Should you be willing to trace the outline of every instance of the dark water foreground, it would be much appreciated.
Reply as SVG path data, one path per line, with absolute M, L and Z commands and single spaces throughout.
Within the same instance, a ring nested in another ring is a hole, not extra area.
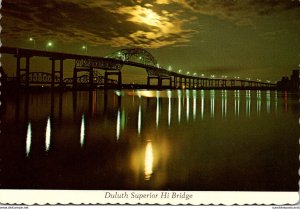
M 48 189 L 117 189 L 198 190 L 251 191 L 298 191 L 299 122 L 299 93 L 268 91 L 217 91 L 213 90 L 203 91 L 141 91 L 98 91 L 93 92 L 35 93 L 10 96 L 2 104 L 0 150 L 1 188 Z

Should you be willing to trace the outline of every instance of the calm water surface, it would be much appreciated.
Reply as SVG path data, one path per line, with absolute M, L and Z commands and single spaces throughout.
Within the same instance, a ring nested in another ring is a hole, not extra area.
M 33 93 L 9 96 L 7 100 L 2 102 L 0 152 L 1 178 L 0 182 L 1 188 L 54 189 L 125 189 L 186 190 L 270 191 L 298 191 L 299 119 L 299 93 L 268 91 L 229 91 L 203 90 L 145 91 L 141 90 L 107 91 L 98 90 L 93 92 Z

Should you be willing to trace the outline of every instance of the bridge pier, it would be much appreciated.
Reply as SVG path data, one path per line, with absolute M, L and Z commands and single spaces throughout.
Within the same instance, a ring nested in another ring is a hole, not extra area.
M 147 87 L 150 88 L 151 84 L 151 80 L 153 79 L 157 79 L 157 86 L 159 86 L 159 77 L 157 76 L 149 76 L 148 74 L 147 79 Z
M 231 83 L 231 87 L 235 87 L 235 80 L 231 80 L 230 83 Z
M 243 87 L 244 89 L 245 85 L 245 81 L 240 81 L 241 83 L 241 87 Z
M 21 77 L 21 72 L 25 72 L 25 86 L 26 88 L 29 87 L 29 79 L 30 63 L 30 56 L 26 56 L 24 57 L 16 55 L 17 60 L 16 69 L 16 77 L 18 85 L 20 85 L 21 81 L 20 79 Z M 22 68 L 21 65 L 22 58 L 25 58 L 25 68 Z
M 121 71 L 115 72 L 109 72 L 105 71 L 104 80 L 104 88 L 107 89 L 108 87 L 108 76 L 111 75 L 117 75 L 118 77 L 118 88 L 121 89 L 122 87 L 122 78 Z
M 215 87 L 219 87 L 220 85 L 220 80 L 215 80 Z
M 191 88 L 191 78 L 188 78 L 189 82 L 188 81 L 189 87 L 190 90 Z
M 174 76 L 174 87 L 176 90 L 177 86 L 177 78 L 178 77 Z
M 169 88 L 172 88 L 172 77 L 159 77 L 158 88 L 161 89 L 163 85 L 162 84 L 163 80 L 169 80 Z
M 89 79 L 90 89 L 93 89 L 93 68 L 77 68 L 75 67 L 73 71 L 73 89 L 77 89 L 77 79 L 78 75 L 77 77 L 78 72 L 88 72 L 89 74 Z
M 55 84 L 55 74 L 57 73 L 59 74 L 58 78 L 59 76 L 59 84 L 61 88 L 63 85 L 63 63 L 64 59 L 62 59 L 50 58 L 51 62 L 52 62 L 51 69 L 51 88 L 54 88 Z M 59 61 L 60 65 L 59 66 L 59 70 L 55 70 L 56 68 L 56 61 Z
M 227 87 L 227 83 L 226 82 L 228 81 L 225 80 L 221 80 L 221 85 L 224 89 L 225 88 Z

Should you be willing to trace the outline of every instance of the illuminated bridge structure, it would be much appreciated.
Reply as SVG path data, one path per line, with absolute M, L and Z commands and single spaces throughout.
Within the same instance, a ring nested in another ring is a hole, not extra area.
M 27 49 L 2 46 L 0 49 L 1 54 L 10 54 L 16 56 L 16 80 L 18 84 L 24 84 L 27 88 L 30 84 L 41 83 L 50 84 L 53 89 L 56 86 L 64 86 L 70 84 L 76 89 L 79 83 L 88 83 L 89 88 L 94 89 L 100 82 L 106 88 L 113 87 L 122 88 L 122 69 L 125 65 L 137 67 L 146 70 L 147 74 L 147 83 L 146 88 L 163 88 L 178 89 L 182 88 L 189 89 L 275 89 L 277 85 L 268 82 L 256 81 L 246 79 L 232 78 L 212 78 L 183 74 L 162 68 L 157 64 L 157 60 L 146 50 L 139 48 L 122 49 L 111 54 L 105 57 L 82 55 L 57 52 Z M 40 72 L 30 72 L 30 60 L 34 57 L 44 57 L 49 58 L 51 65 L 50 73 L 44 74 Z M 74 60 L 73 78 L 64 78 L 65 69 L 63 64 L 65 60 Z M 104 71 L 104 76 L 96 72 L 97 68 Z M 108 77 L 113 75 L 118 77 L 116 82 Z M 85 72 L 84 77 L 78 75 L 79 72 Z M 156 84 L 151 86 L 151 80 L 156 80 Z M 168 85 L 163 85 L 163 80 L 167 80 Z M 57 70 L 56 62 L 60 63 Z M 22 60 L 25 61 L 22 66 Z
M 30 85 L 31 84 L 52 84 L 52 75 L 51 73 L 43 72 L 30 72 L 28 77 Z M 94 72 L 93 75 L 94 75 L 93 80 L 93 84 L 95 84 L 95 87 L 99 85 L 104 85 L 104 76 L 97 72 Z M 78 84 L 90 84 L 90 77 L 88 73 L 85 74 L 77 77 L 77 78 L 75 82 Z M 73 85 L 74 83 L 74 79 L 73 77 L 71 78 L 64 78 L 63 80 L 63 84 L 66 85 Z M 19 80 L 21 84 L 25 84 L 26 82 L 26 74 L 22 74 Z M 56 75 L 54 77 L 54 84 L 60 84 L 60 77 Z M 108 79 L 108 84 L 112 85 L 116 85 L 117 84 L 116 80 L 110 79 Z

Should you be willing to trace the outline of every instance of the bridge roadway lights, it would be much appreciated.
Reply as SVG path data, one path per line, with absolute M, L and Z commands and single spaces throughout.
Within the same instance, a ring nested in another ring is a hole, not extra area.
M 30 63 L 30 56 L 14 56 L 17 58 L 16 69 L 16 77 L 18 85 L 20 85 L 21 81 L 20 80 L 21 76 L 21 72 L 25 72 L 25 87 L 29 87 L 29 79 Z M 25 68 L 22 68 L 21 65 L 22 58 L 25 58 Z

